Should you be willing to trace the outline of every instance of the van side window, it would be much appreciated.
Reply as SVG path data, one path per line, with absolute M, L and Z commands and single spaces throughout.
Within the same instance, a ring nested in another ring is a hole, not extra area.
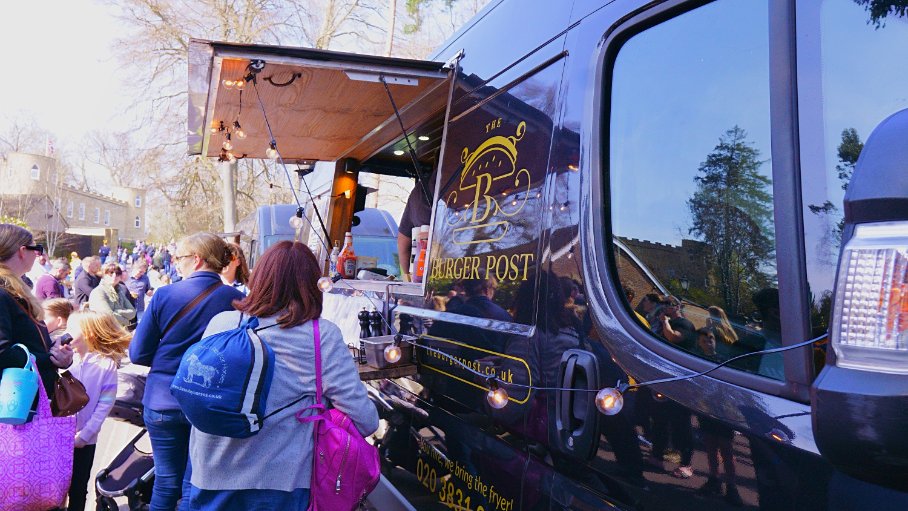
M 811 325 L 815 336 L 828 330 L 832 293 L 844 225 L 842 203 L 858 158 L 871 131 L 887 117 L 908 107 L 908 95 L 904 92 L 908 78 L 908 67 L 888 64 L 908 61 L 908 16 L 887 10 L 882 15 L 871 13 L 870 8 L 854 2 L 807 2 L 798 6 L 798 65 L 801 174 L 806 263 L 809 291 Z M 822 367 L 823 359 L 819 358 L 817 366 Z
M 648 28 L 628 39 L 618 52 L 612 72 L 607 167 L 609 171 L 612 244 L 616 273 L 627 297 L 634 296 L 628 312 L 656 339 L 707 360 L 722 361 L 741 354 L 780 346 L 780 321 L 775 254 L 770 137 L 768 9 L 766 3 L 741 0 L 719 0 Z M 778 379 L 783 379 L 781 354 L 749 357 L 733 364 L 736 368 Z

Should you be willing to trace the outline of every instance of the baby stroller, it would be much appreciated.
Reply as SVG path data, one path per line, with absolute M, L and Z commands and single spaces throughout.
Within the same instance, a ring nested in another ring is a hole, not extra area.
M 107 467 L 98 472 L 95 479 L 96 511 L 117 511 L 119 508 L 115 498 L 125 496 L 128 500 L 128 510 L 133 511 L 146 510 L 150 501 L 154 478 L 154 464 L 152 454 L 141 450 L 136 444 L 148 433 L 144 428 L 142 398 L 144 391 L 147 368 L 139 368 L 134 365 L 128 365 L 121 368 L 118 374 L 118 389 L 117 398 L 109 417 L 138 426 L 142 428 Z

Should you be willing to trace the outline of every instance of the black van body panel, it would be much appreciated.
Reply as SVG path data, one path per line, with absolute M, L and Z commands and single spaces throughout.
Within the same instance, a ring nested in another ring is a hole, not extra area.
M 484 511 L 590 509 L 852 509 L 870 500 L 899 510 L 908 496 L 844 476 L 818 455 L 808 394 L 812 368 L 809 354 L 789 352 L 784 358 L 785 382 L 724 367 L 703 377 L 640 389 L 625 395 L 624 411 L 612 417 L 600 414 L 584 399 L 565 400 L 565 385 L 584 390 L 613 386 L 617 380 L 642 382 L 709 369 L 713 364 L 660 343 L 630 314 L 614 269 L 609 212 L 609 135 L 610 67 L 621 44 L 640 30 L 709 2 L 670 2 L 577 0 L 568 2 L 504 1 L 484 11 L 481 18 L 433 56 L 441 61 L 464 49 L 446 143 L 442 175 L 460 162 L 460 152 L 480 145 L 492 122 L 513 137 L 522 118 L 537 128 L 532 161 L 517 159 L 518 166 L 533 167 L 531 194 L 539 192 L 530 223 L 539 227 L 514 245 L 535 254 L 537 274 L 525 276 L 535 286 L 529 299 L 504 285 L 503 293 L 514 293 L 513 310 L 532 310 L 514 321 L 518 329 L 489 328 L 479 320 L 458 320 L 458 316 L 491 318 L 473 309 L 423 315 L 434 320 L 425 344 L 513 382 L 543 387 L 532 391 L 516 386 L 507 388 L 512 401 L 503 409 L 494 411 L 485 402 L 486 382 L 425 350 L 416 349 L 421 368 L 415 384 L 383 381 L 378 389 L 406 404 L 393 413 L 392 438 L 382 441 L 382 453 L 398 471 L 395 483 L 421 509 L 465 508 Z M 769 3 L 772 151 L 778 275 L 788 343 L 808 338 L 803 260 L 793 0 L 773 0 Z M 432 257 L 474 257 L 472 248 L 454 248 L 455 231 L 434 231 Z M 595 382 L 569 377 L 561 354 L 579 352 L 596 364 Z M 585 435 L 595 430 L 590 449 L 573 449 L 568 442 L 573 430 Z M 708 477 L 713 461 L 736 476 L 713 486 Z M 440 293 L 450 284 L 443 273 L 429 279 L 427 288 Z M 546 77 L 535 102 L 527 85 L 536 75 Z M 845 388 L 830 377 L 830 400 Z M 436 216 L 446 214 L 455 201 L 437 205 Z M 404 470 L 416 476 L 416 482 L 406 487 Z M 693 473 L 680 470 L 685 457 Z M 858 428 L 858 418 L 844 424 Z M 421 305 L 409 303 L 408 314 Z

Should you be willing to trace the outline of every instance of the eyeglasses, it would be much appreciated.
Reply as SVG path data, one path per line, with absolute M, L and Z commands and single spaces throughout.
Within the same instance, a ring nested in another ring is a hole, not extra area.
M 29 250 L 31 250 L 37 252 L 37 254 L 43 254 L 44 250 L 44 246 L 41 244 L 36 244 L 34 245 L 24 245 L 23 247 Z
M 174 256 L 174 260 L 178 262 L 185 258 L 190 257 L 195 257 L 195 255 L 193 254 L 188 254 L 184 255 L 178 255 Z

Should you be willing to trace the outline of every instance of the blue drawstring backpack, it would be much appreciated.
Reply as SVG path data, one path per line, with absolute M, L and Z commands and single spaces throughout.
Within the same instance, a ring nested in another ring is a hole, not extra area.
M 242 314 L 237 328 L 214 334 L 204 338 L 192 346 L 184 353 L 170 389 L 190 423 L 199 430 L 208 434 L 237 438 L 247 438 L 257 433 L 261 428 L 265 419 L 266 404 L 274 372 L 275 356 L 272 350 L 260 337 L 257 332 L 271 326 L 259 328 L 258 318 L 251 317 L 244 321 Z

